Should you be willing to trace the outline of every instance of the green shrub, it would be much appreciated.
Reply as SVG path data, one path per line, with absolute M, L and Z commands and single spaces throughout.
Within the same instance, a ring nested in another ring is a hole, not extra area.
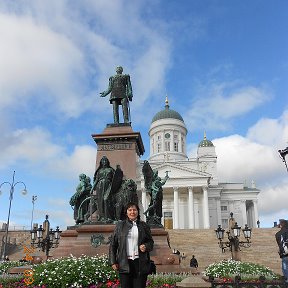
M 158 274 L 148 275 L 147 286 L 149 288 L 159 288 L 163 287 L 172 288 L 176 287 L 176 282 L 180 282 L 184 279 L 192 275 L 188 273 L 175 274 L 173 273 L 166 273 L 168 274 L 162 273 L 156 273 Z
M 97 256 L 90 257 L 86 256 L 76 257 L 71 256 L 66 258 L 48 260 L 47 262 L 37 265 L 33 267 L 33 276 L 34 280 L 33 285 L 46 285 L 53 288 L 62 287 L 87 287 L 92 284 L 105 283 L 105 282 L 117 280 L 118 276 L 116 272 L 109 265 L 107 255 Z
M 0 275 L 1 275 L 8 272 L 9 269 L 13 267 L 24 266 L 25 264 L 25 263 L 18 261 L 2 261 L 4 262 L 0 262 Z
M 243 262 L 232 260 L 223 260 L 223 261 L 216 263 L 211 264 L 206 268 L 204 272 L 204 276 L 212 277 L 217 278 L 227 278 L 225 279 L 233 278 L 238 274 L 242 279 L 249 280 L 257 279 L 261 276 L 263 276 L 267 279 L 279 279 L 279 275 L 275 274 L 272 270 L 264 266 L 258 264 Z

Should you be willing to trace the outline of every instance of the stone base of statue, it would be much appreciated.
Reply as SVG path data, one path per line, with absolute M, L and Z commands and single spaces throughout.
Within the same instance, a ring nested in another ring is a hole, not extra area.
M 111 224 L 100 225 L 96 225 L 96 223 L 92 223 L 90 224 L 78 225 L 67 227 L 67 230 L 62 232 L 60 242 L 58 246 L 53 253 L 54 258 L 66 257 L 72 254 L 74 256 L 78 257 L 82 255 L 92 256 L 99 255 L 108 254 L 109 248 L 109 238 L 113 231 L 114 231 L 115 225 Z
M 92 136 L 97 145 L 97 150 L 96 167 L 98 167 L 100 161 L 103 156 L 105 156 L 109 159 L 111 167 L 116 167 L 116 165 L 120 165 L 121 169 L 124 173 L 126 179 L 130 178 L 131 179 L 136 180 L 137 163 L 139 163 L 139 157 L 144 154 L 145 151 L 140 132 L 134 132 L 130 124 L 125 123 L 119 124 L 108 124 L 107 126 L 101 134 L 93 134 Z
M 86 224 L 78 226 L 77 225 L 68 227 L 67 230 L 62 232 L 59 245 L 53 252 L 53 258 L 67 257 L 71 255 L 78 257 L 82 255 L 92 256 L 99 255 L 108 254 L 109 250 L 109 238 L 114 230 L 115 226 L 114 224 L 99 225 L 91 224 Z M 150 254 L 151 258 L 157 266 L 157 272 L 181 272 L 182 270 L 179 265 L 179 255 L 172 254 L 168 241 L 168 232 L 163 229 L 165 228 L 152 228 L 151 231 L 154 242 L 154 249 Z
M 154 242 L 154 248 L 152 252 L 151 250 L 150 256 L 151 260 L 153 260 L 157 267 L 157 272 L 164 272 L 168 273 L 173 272 L 180 272 L 182 271 L 180 265 L 179 259 L 179 255 L 172 254 L 171 249 L 169 246 L 169 236 L 167 230 L 166 232 L 164 228 L 151 228 L 151 232 Z

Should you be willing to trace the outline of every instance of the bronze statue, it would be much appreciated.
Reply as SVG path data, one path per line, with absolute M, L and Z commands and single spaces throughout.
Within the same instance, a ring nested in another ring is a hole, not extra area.
M 138 204 L 137 189 L 136 183 L 131 179 L 123 179 L 123 172 L 118 164 L 114 170 L 111 166 L 107 156 L 103 156 L 100 162 L 99 166 L 95 172 L 93 186 L 91 185 L 89 177 L 84 174 L 79 175 L 80 182 L 77 187 L 77 191 L 71 198 L 70 205 L 74 207 L 74 218 L 77 224 L 92 222 L 92 216 L 96 211 L 98 224 L 108 224 L 119 220 L 123 220 L 126 216 L 125 208 L 128 203 L 133 201 L 133 202 Z
M 98 221 L 103 222 L 112 222 L 112 219 L 114 219 L 113 210 L 114 212 L 113 202 L 111 192 L 112 183 L 115 171 L 110 165 L 110 163 L 107 157 L 104 155 L 100 161 L 100 164 L 94 175 L 93 188 L 96 192 L 96 198 L 98 217 Z
M 127 216 L 126 213 L 127 204 L 132 202 L 133 203 L 138 203 L 137 188 L 137 184 L 131 179 L 126 179 L 128 180 L 123 180 L 120 188 L 117 193 L 116 193 L 114 198 L 115 200 L 115 220 L 125 220 Z
M 113 104 L 113 109 L 114 123 L 119 125 L 119 105 L 122 105 L 124 123 L 129 123 L 131 122 L 129 110 L 129 101 L 132 101 L 133 94 L 132 91 L 132 87 L 129 74 L 122 75 L 123 69 L 121 66 L 116 66 L 116 72 L 117 74 L 109 78 L 109 85 L 107 90 L 100 93 L 100 97 L 104 97 L 111 93 L 110 98 L 110 103 Z
M 70 204 L 74 210 L 74 220 L 75 220 L 77 224 L 84 222 L 86 219 L 89 208 L 89 202 L 85 201 L 85 205 L 81 205 L 84 200 L 90 195 L 90 191 L 92 187 L 90 177 L 89 177 L 84 174 L 80 174 L 79 177 L 80 182 L 77 187 L 76 189 L 76 193 L 72 196 L 70 200 Z
M 150 196 L 150 203 L 147 210 L 143 213 L 147 216 L 146 220 L 147 224 L 153 227 L 164 227 L 161 223 L 162 215 L 163 189 L 162 187 L 166 182 L 169 177 L 167 171 L 164 179 L 162 180 L 158 175 L 158 171 L 153 171 L 148 161 L 145 160 L 142 170 L 144 176 L 145 182 L 145 188 L 147 189 Z

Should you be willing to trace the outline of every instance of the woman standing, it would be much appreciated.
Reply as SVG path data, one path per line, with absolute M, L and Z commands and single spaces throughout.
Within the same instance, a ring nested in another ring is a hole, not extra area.
M 98 215 L 98 221 L 105 222 L 111 222 L 114 218 L 113 211 L 114 211 L 111 192 L 111 187 L 113 178 L 115 171 L 110 165 L 110 163 L 107 157 L 103 156 L 100 161 L 100 164 L 94 175 L 93 190 L 96 190 L 96 199 Z
M 116 226 L 111 239 L 109 254 L 110 262 L 113 269 L 119 271 L 121 288 L 144 288 L 146 285 L 147 275 L 149 274 L 150 266 L 150 259 L 149 252 L 152 251 L 154 243 L 149 226 L 144 221 L 140 221 L 139 210 L 139 206 L 135 203 L 127 203 L 126 214 L 127 212 L 127 219 L 123 221 L 119 221 Z

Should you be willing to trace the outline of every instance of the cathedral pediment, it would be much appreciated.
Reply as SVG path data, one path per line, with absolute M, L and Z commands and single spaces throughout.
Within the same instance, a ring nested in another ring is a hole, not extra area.
M 195 169 L 178 164 L 166 162 L 156 166 L 152 166 L 151 164 L 152 169 L 158 170 L 158 175 L 163 178 L 166 173 L 166 171 L 169 171 L 168 174 L 170 178 L 210 178 L 211 174 Z

